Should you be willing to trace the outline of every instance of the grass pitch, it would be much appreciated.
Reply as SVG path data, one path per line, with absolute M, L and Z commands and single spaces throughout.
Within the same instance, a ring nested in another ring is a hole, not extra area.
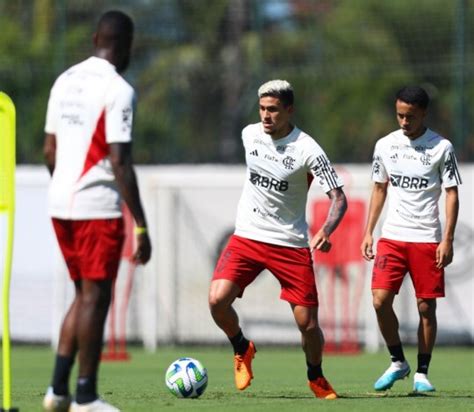
M 234 388 L 231 347 L 174 347 L 161 348 L 154 354 L 147 353 L 140 349 L 130 349 L 131 360 L 127 362 L 104 362 L 101 367 L 99 389 L 102 396 L 125 412 L 184 411 L 317 411 L 405 411 L 425 410 L 430 411 L 474 411 L 474 350 L 467 348 L 435 348 L 429 377 L 438 391 L 428 395 L 416 395 L 412 393 L 412 378 L 397 382 L 391 390 L 384 393 L 376 393 L 373 389 L 373 383 L 389 364 L 387 353 L 352 355 L 326 355 L 323 364 L 324 372 L 340 396 L 336 401 L 324 401 L 314 398 L 307 385 L 303 353 L 299 347 L 281 348 L 267 347 L 257 344 L 258 352 L 254 361 L 254 380 L 247 390 L 240 392 Z M 19 407 L 21 412 L 40 411 L 43 394 L 50 380 L 54 355 L 49 347 L 12 347 L 13 388 L 12 392 L 13 406 Z M 207 390 L 200 399 L 176 399 L 169 393 L 164 382 L 165 371 L 171 362 L 180 356 L 190 356 L 198 359 L 208 368 L 209 382 Z M 416 350 L 408 348 L 406 354 L 413 371 L 416 367 Z

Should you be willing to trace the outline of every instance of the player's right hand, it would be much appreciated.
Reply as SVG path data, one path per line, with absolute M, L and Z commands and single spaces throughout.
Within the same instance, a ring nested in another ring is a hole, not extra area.
M 375 256 L 373 252 L 373 239 L 372 235 L 368 234 L 366 234 L 361 245 L 361 252 L 364 259 L 368 261 L 373 260 Z

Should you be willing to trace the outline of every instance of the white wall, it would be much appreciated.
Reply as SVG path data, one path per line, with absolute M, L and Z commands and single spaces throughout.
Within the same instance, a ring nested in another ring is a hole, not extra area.
M 245 176 L 242 166 L 178 166 L 165 167 L 138 167 L 137 171 L 154 247 L 153 258 L 147 266 L 137 269 L 127 317 L 127 334 L 129 338 L 142 340 L 151 349 L 164 342 L 211 342 L 224 341 L 224 337 L 209 315 L 207 304 L 207 291 L 219 244 L 225 233 L 233 227 L 237 203 Z M 28 341 L 56 341 L 60 321 L 72 295 L 72 289 L 54 237 L 46 209 L 46 194 L 49 177 L 44 167 L 19 167 L 17 171 L 16 223 L 11 291 L 11 334 L 13 339 Z M 474 339 L 473 299 L 474 295 L 473 206 L 474 165 L 462 165 L 461 209 L 455 245 L 455 260 L 447 270 L 447 298 L 438 300 L 439 343 L 472 343 Z M 321 308 L 321 321 L 327 337 L 340 340 L 344 331 L 354 333 L 370 350 L 378 347 L 380 340 L 370 302 L 370 265 L 353 262 L 348 265 L 348 288 L 341 282 L 340 271 L 332 275 L 328 269 L 319 265 L 317 278 Z M 269 273 L 263 273 L 245 293 L 244 299 L 236 304 L 247 335 L 259 341 L 293 343 L 299 340 L 288 305 L 279 299 L 279 286 Z M 371 186 L 369 165 L 345 165 L 338 168 L 346 182 L 346 193 L 351 201 L 367 202 Z M 406 281 L 396 303 L 404 342 L 416 341 L 417 314 L 411 283 Z M 311 204 L 326 197 L 316 188 L 312 188 L 309 195 L 308 220 L 313 220 Z M 340 327 L 343 310 L 348 312 L 344 319 L 354 320 L 355 328 L 333 328 L 333 320 Z M 122 267 L 119 280 L 118 297 L 122 296 L 127 274 L 126 261 Z M 358 295 L 357 288 L 361 288 L 360 305 L 353 304 Z M 2 235 L 5 231 L 5 222 L 1 220 Z M 331 290 L 334 290 L 334 303 L 331 305 Z M 5 239 L 3 235 L 0 242 L 2 252 Z M 351 302 L 347 307 L 342 303 Z

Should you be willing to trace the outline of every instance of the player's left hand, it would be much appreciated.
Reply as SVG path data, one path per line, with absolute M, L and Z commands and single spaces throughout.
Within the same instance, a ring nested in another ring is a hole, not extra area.
M 318 250 L 324 253 L 325 253 L 329 252 L 332 246 L 328 236 L 325 234 L 323 230 L 319 230 L 317 234 L 311 239 L 310 244 L 310 250 L 313 254 L 314 250 Z
M 442 240 L 438 246 L 436 250 L 436 267 L 440 269 L 446 267 L 452 262 L 454 253 L 452 241 L 446 240 Z
M 135 264 L 146 264 L 149 260 L 151 256 L 151 244 L 150 239 L 147 233 L 144 233 L 136 235 L 137 246 L 135 252 L 133 256 L 133 260 Z

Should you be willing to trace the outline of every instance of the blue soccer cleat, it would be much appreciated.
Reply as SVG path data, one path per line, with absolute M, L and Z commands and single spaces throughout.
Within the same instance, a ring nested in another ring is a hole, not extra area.
M 408 377 L 410 373 L 410 367 L 406 361 L 402 362 L 393 362 L 390 366 L 379 379 L 375 383 L 373 388 L 377 391 L 383 391 L 391 388 L 396 381 Z
M 417 392 L 433 392 L 436 390 L 432 384 L 429 381 L 426 374 L 420 373 L 415 373 L 414 378 L 414 391 Z

